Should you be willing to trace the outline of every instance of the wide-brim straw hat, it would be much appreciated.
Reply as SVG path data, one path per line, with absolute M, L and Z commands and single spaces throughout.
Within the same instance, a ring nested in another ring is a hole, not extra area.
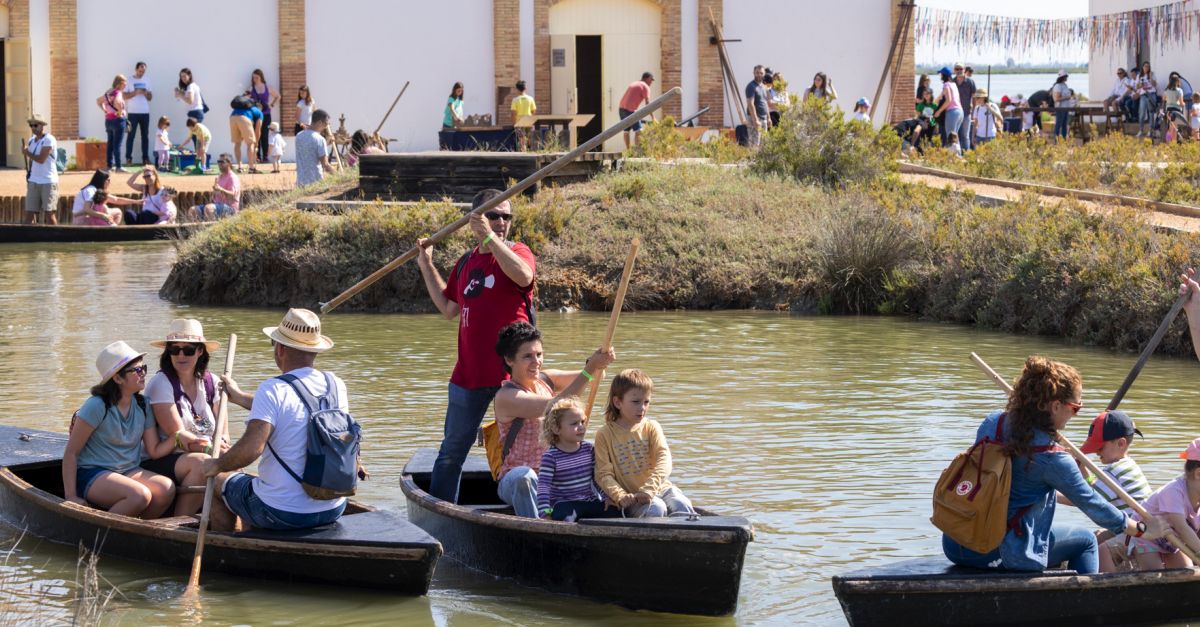
M 133 349 L 125 341 L 115 341 L 104 348 L 96 359 L 96 368 L 101 377 L 99 384 L 103 385 L 108 381 L 127 364 L 146 355 L 146 353 L 139 353 Z
M 37 114 L 33 114 L 28 118 L 27 123 L 30 125 L 35 125 L 35 124 L 44 126 L 48 124 L 41 115 Z
M 220 343 L 216 341 L 209 341 L 205 339 L 201 322 L 195 319 L 181 319 L 172 320 L 165 340 L 158 340 L 150 342 L 151 347 L 164 348 L 171 343 L 194 343 L 203 344 L 209 353 L 220 347 Z
M 274 341 L 289 347 L 305 352 L 320 353 L 333 347 L 334 343 L 331 339 L 321 334 L 321 325 L 319 317 L 314 313 L 306 309 L 293 308 L 288 310 L 278 327 L 263 327 L 263 332 Z

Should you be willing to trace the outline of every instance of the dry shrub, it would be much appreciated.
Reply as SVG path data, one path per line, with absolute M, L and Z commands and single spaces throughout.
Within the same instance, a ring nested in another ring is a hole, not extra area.
M 838 313 L 875 313 L 889 298 L 889 286 L 895 283 L 897 274 L 917 260 L 921 243 L 913 234 L 911 222 L 906 223 L 891 211 L 884 210 L 863 193 L 844 195 L 827 208 L 816 225 L 814 241 L 814 272 L 821 292 L 823 310 Z

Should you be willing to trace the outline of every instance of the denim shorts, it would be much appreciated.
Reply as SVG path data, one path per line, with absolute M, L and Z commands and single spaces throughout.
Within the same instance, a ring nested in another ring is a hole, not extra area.
M 626 130 L 628 131 L 637 132 L 642 130 L 643 124 L 642 120 L 639 120 Z M 619 108 L 619 118 L 623 120 L 633 114 L 634 112 L 623 108 Z
M 253 476 L 238 472 L 227 479 L 222 489 L 222 497 L 229 509 L 240 518 L 254 527 L 262 529 L 283 530 L 305 529 L 332 523 L 340 517 L 345 508 L 345 503 L 330 510 L 308 514 L 288 512 L 271 507 L 256 496 L 253 490 Z
M 86 499 L 87 492 L 93 482 L 98 478 L 104 474 L 112 471 L 102 468 L 96 467 L 78 467 L 76 473 L 76 492 L 79 497 Z

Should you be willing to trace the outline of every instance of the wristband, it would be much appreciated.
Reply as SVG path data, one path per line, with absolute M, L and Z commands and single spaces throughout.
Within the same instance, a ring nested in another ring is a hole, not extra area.
M 175 433 L 174 437 L 177 447 L 182 450 L 185 448 L 181 441 L 180 437 L 180 433 L 182 433 L 182 430 L 180 430 Z
M 545 516 L 548 517 L 552 514 L 554 508 L 548 507 L 541 509 L 541 513 Z
M 1143 521 L 1138 521 L 1136 525 L 1136 532 L 1134 537 L 1139 538 L 1143 536 L 1147 529 L 1147 524 Z
M 586 369 L 581 369 L 580 373 L 587 381 L 592 382 L 594 381 L 594 376 L 587 372 Z
M 211 445 L 206 445 L 203 452 L 206 454 L 211 455 L 211 454 L 213 450 L 213 446 L 210 444 Z
M 488 236 L 484 239 L 480 246 L 483 247 L 485 246 L 494 239 L 494 232 L 489 232 Z

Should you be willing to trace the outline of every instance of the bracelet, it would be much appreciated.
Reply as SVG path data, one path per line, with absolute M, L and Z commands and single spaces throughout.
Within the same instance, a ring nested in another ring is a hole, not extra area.
M 581 369 L 580 374 L 589 382 L 594 382 L 595 377 L 586 371 L 586 369 Z
M 185 448 L 181 441 L 180 436 L 183 430 L 180 430 L 175 433 L 174 438 L 178 449 L 184 450 Z
M 210 445 L 206 445 L 203 451 L 206 454 L 211 455 L 212 451 L 213 451 L 213 447 L 210 443 Z
M 484 239 L 480 246 L 481 248 L 485 246 L 494 239 L 494 232 L 489 232 L 488 236 Z
M 553 512 L 553 508 L 551 507 L 546 507 L 541 510 L 541 513 L 546 516 L 550 516 Z

